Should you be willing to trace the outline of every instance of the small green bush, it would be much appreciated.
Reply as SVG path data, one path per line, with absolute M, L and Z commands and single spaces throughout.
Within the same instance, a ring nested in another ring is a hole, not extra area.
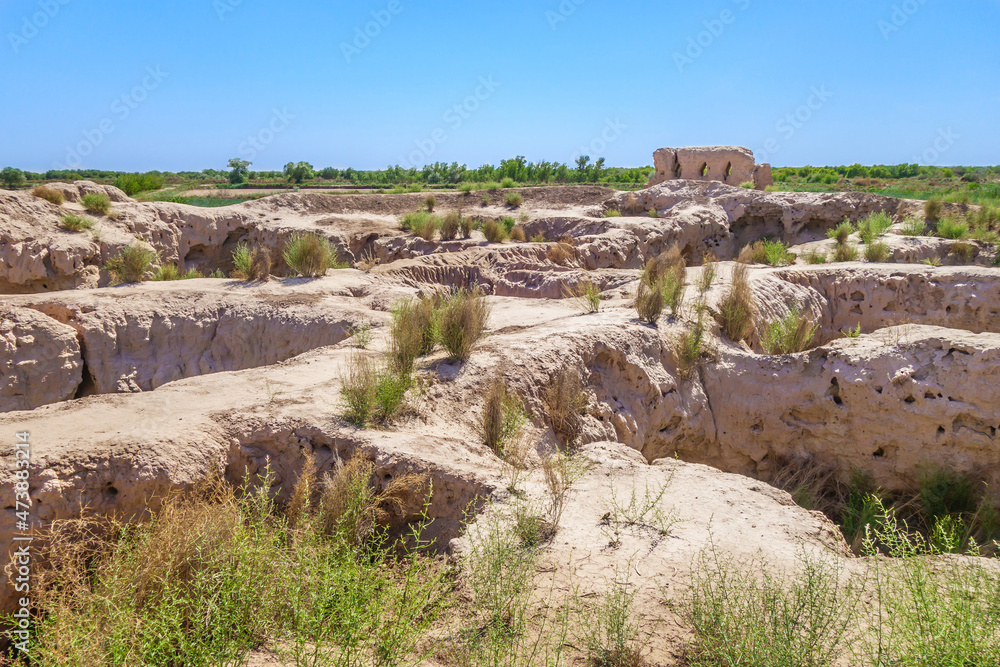
M 316 234 L 302 233 L 296 233 L 291 236 L 286 245 L 283 255 L 284 260 L 295 275 L 306 277 L 319 277 L 325 274 L 328 269 L 338 267 L 335 252 L 328 240 Z
M 850 221 L 846 218 L 835 228 L 827 231 L 827 236 L 836 241 L 837 245 L 846 245 L 849 238 L 854 232 L 854 227 Z
M 443 301 L 440 296 L 402 300 L 392 307 L 392 322 L 390 329 L 389 355 L 394 369 L 401 374 L 409 375 L 417 358 L 431 353 L 436 345 L 439 333 L 440 311 Z
M 516 208 L 520 207 L 523 203 L 523 198 L 521 194 L 516 192 L 513 192 L 505 194 L 505 202 L 507 206 L 512 208 Z
M 858 246 L 852 244 L 848 244 L 837 244 L 834 249 L 833 258 L 833 262 L 850 262 L 857 261 L 859 256 Z
M 762 240 L 744 247 L 739 256 L 738 261 L 742 263 L 755 264 L 765 264 L 778 267 L 793 264 L 797 256 L 789 252 L 789 246 L 781 241 Z
M 776 355 L 798 353 L 806 350 L 812 342 L 817 328 L 806 313 L 797 306 L 792 306 L 784 317 L 765 325 L 760 333 L 761 345 L 767 354 Z
M 606 218 L 613 218 L 622 217 L 621 211 L 617 209 L 612 208 L 605 211 L 604 216 Z
M 436 200 L 434 194 L 428 194 L 425 199 L 424 205 L 428 213 L 432 213 L 436 205 Z
M 107 194 L 101 193 L 89 193 L 81 197 L 80 201 L 86 210 L 92 213 L 107 214 L 111 208 L 111 202 Z
M 756 187 L 753 181 L 745 181 L 740 184 L 740 187 L 744 189 L 748 189 L 752 190 Z
M 144 279 L 152 266 L 159 258 L 158 252 L 138 244 L 133 244 L 123 249 L 108 261 L 104 268 L 111 274 L 112 284 L 137 283 Z
M 245 243 L 241 241 L 233 252 L 232 258 L 234 266 L 233 277 L 239 280 L 267 281 L 270 277 L 271 265 L 270 253 L 264 249 L 259 247 L 251 248 Z
M 182 280 L 199 279 L 205 277 L 196 269 L 192 268 L 187 271 L 182 273 L 175 264 L 165 264 L 160 266 L 155 270 L 151 279 L 153 281 L 169 281 Z
M 890 247 L 885 243 L 881 241 L 873 241 L 865 244 L 864 253 L 865 258 L 868 262 L 879 263 L 885 262 L 891 255 Z
M 941 200 L 937 198 L 930 198 L 924 205 L 924 211 L 926 219 L 933 222 L 939 220 L 943 211 L 943 204 Z
M 499 187 L 505 189 L 514 188 L 517 184 L 511 177 L 506 177 L 501 180 Z M 490 185 L 495 185 L 494 183 Z
M 828 260 L 828 254 L 815 249 L 806 253 L 803 257 L 807 264 L 814 265 L 826 264 Z
M 439 340 L 452 359 L 463 361 L 469 358 L 476 343 L 485 335 L 491 310 L 491 306 L 484 295 L 478 289 L 468 290 L 463 288 L 448 296 L 441 307 L 439 325 Z
M 425 225 L 427 221 L 433 218 L 432 214 L 426 211 L 415 211 L 417 212 L 408 213 L 400 218 L 399 225 L 401 230 L 406 231 L 413 231 L 421 228 Z
M 60 227 L 68 231 L 75 232 L 79 232 L 90 229 L 94 227 L 94 222 L 92 219 L 72 213 L 67 213 L 62 216 L 60 222 Z
M 490 219 L 484 222 L 482 226 L 482 231 L 486 239 L 490 243 L 500 243 L 506 240 L 508 236 L 506 228 L 500 220 Z
M 404 406 L 406 394 L 412 383 L 411 376 L 401 372 L 389 365 L 379 363 L 370 357 L 356 352 L 350 359 L 348 374 L 342 379 L 341 396 L 344 406 L 343 419 L 361 428 L 366 428 L 371 425 L 383 425 L 393 421 Z
M 916 237 L 925 235 L 926 231 L 926 226 L 924 221 L 915 216 L 910 216 L 905 219 L 901 227 L 900 231 L 902 235 L 907 236 Z
M 442 241 L 450 241 L 456 238 L 462 226 L 462 221 L 458 212 L 452 211 L 445 216 L 441 222 L 440 227 L 440 236 Z
M 501 458 L 506 459 L 506 450 L 513 445 L 520 435 L 522 428 L 527 421 L 522 401 L 508 386 L 502 375 L 497 373 L 486 388 L 484 404 L 476 426 L 482 442 Z
M 939 236 L 946 239 L 955 240 L 960 240 L 966 238 L 968 234 L 969 226 L 967 221 L 953 216 L 948 216 L 938 220 L 936 227 L 936 231 Z
M 730 286 L 719 303 L 717 320 L 724 335 L 734 342 L 747 341 L 753 333 L 757 310 L 754 300 L 753 291 L 749 278 L 749 266 L 744 263 L 737 263 L 733 265 L 730 281 Z
M 858 232 L 861 239 L 865 244 L 869 244 L 884 236 L 894 223 L 892 217 L 883 211 L 870 214 L 859 221 L 857 227 Z

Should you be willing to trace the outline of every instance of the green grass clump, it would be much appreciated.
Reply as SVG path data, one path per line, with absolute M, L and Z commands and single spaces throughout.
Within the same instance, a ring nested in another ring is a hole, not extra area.
M 915 237 L 926 235 L 926 226 L 924 221 L 915 216 L 910 216 L 905 219 L 901 227 L 900 231 L 901 235 Z
M 699 304 L 697 318 L 694 324 L 688 328 L 673 341 L 673 352 L 679 376 L 686 379 L 691 376 L 705 351 L 705 340 L 707 329 L 705 322 L 705 309 L 704 304 Z
M 868 215 L 860 220 L 857 225 L 858 233 L 863 243 L 870 244 L 884 236 L 894 223 L 891 215 L 883 211 L 879 211 Z
M 60 227 L 68 231 L 75 232 L 80 232 L 94 228 L 94 221 L 87 217 L 78 215 L 74 213 L 67 213 L 62 216 L 60 220 Z
M 772 322 L 765 324 L 760 332 L 761 345 L 767 354 L 779 355 L 797 353 L 806 350 L 812 342 L 817 328 L 808 315 L 797 306 L 792 306 L 784 317 Z
M 837 244 L 834 249 L 833 256 L 833 262 L 850 262 L 857 261 L 859 254 L 857 245 L 845 243 L 846 244 Z
M 151 279 L 153 281 L 168 281 L 198 279 L 205 277 L 196 269 L 192 268 L 185 272 L 181 272 L 175 264 L 165 264 L 160 266 L 155 270 Z
M 583 313 L 588 314 L 600 312 L 602 298 L 602 292 L 600 286 L 590 281 L 583 281 L 571 289 L 565 289 L 565 295 L 573 299 Z
M 412 384 L 411 374 L 401 372 L 390 363 L 380 363 L 371 357 L 357 352 L 349 359 L 347 375 L 342 378 L 341 395 L 344 408 L 342 418 L 360 428 L 366 428 L 372 425 L 384 426 L 394 420 L 403 408 L 406 394 Z
M 891 252 L 887 244 L 881 241 L 874 241 L 865 244 L 864 251 L 865 259 L 869 262 L 879 263 L 884 262 L 889 258 Z
M 413 231 L 422 228 L 428 220 L 432 219 L 432 214 L 426 211 L 416 211 L 404 215 L 400 218 L 399 223 L 400 229 L 404 231 Z
M 754 332 L 754 326 L 757 310 L 754 299 L 753 291 L 749 278 L 749 266 L 744 263 L 737 263 L 733 265 L 730 281 L 730 285 L 718 305 L 718 313 L 716 317 L 723 334 L 733 342 L 738 342 L 748 340 Z
M 828 260 L 828 254 L 817 250 L 812 250 L 804 254 L 803 257 L 807 264 L 816 265 L 826 264 Z
M 111 208 L 111 202 L 107 194 L 101 193 L 89 193 L 81 197 L 80 202 L 86 210 L 92 213 L 107 214 Z
M 478 289 L 468 290 L 463 288 L 454 292 L 445 299 L 441 306 L 439 325 L 439 341 L 453 360 L 466 361 L 471 355 L 473 348 L 485 335 L 491 310 L 491 306 L 484 295 Z
M 275 482 L 270 472 L 235 488 L 215 477 L 199 484 L 189 494 L 169 496 L 152 518 L 130 526 L 113 520 L 73 519 L 54 523 L 46 537 L 46 575 L 32 582 L 33 601 L 39 611 L 29 649 L 32 665 L 92 667 L 104 666 L 241 665 L 264 643 L 277 645 L 290 664 L 358 664 L 357 655 L 379 655 L 382 664 L 395 665 L 411 658 L 425 632 L 439 617 L 450 588 L 447 569 L 438 565 L 419 539 L 415 549 L 403 549 L 387 536 L 387 523 L 408 498 L 425 494 L 426 481 L 413 475 L 395 476 L 387 488 L 375 488 L 375 467 L 359 455 L 320 478 L 309 455 L 286 507 L 278 504 L 266 490 Z M 420 537 L 423 523 L 416 523 L 413 534 Z
M 744 189 L 748 189 L 752 190 L 756 187 L 753 181 L 745 181 L 740 184 L 740 187 Z
M 457 236 L 462 227 L 462 220 L 458 211 L 452 211 L 447 214 L 440 223 L 440 236 L 442 241 L 447 241 L 454 240 Z
M 517 184 L 513 179 L 509 177 L 505 177 L 500 181 L 499 187 L 503 189 L 507 189 L 515 187 Z M 495 185 L 494 183 L 490 185 Z
M 611 218 L 622 217 L 621 211 L 617 209 L 612 208 L 605 211 L 604 216 L 606 218 Z
M 846 218 L 836 227 L 827 231 L 827 236 L 832 239 L 834 239 L 837 245 L 845 245 L 850 237 L 854 232 L 854 227 L 850 221 Z
M 500 243 L 508 239 L 507 227 L 501 221 L 493 219 L 488 219 L 482 225 L 482 231 L 486 239 L 490 243 Z
M 747 264 L 765 264 L 778 267 L 787 266 L 794 263 L 796 256 L 788 251 L 789 246 L 781 241 L 762 240 L 745 247 L 740 252 L 738 261 Z
M 304 233 L 296 233 L 291 236 L 286 245 L 283 254 L 284 259 L 294 275 L 313 278 L 323 276 L 329 268 L 343 268 L 336 262 L 336 254 L 328 240 L 316 234 Z
M 390 326 L 389 354 L 393 366 L 398 373 L 409 375 L 417 358 L 431 353 L 436 346 L 439 334 L 440 311 L 444 300 L 440 295 L 400 301 L 392 309 L 392 322 Z
M 932 197 L 924 203 L 924 211 L 926 219 L 933 222 L 939 220 L 943 211 L 943 202 L 938 198 Z
M 523 198 L 521 194 L 517 192 L 505 193 L 505 204 L 509 207 L 516 208 L 520 207 L 523 203 Z
M 641 274 L 635 300 L 635 306 L 640 321 L 655 325 L 666 307 L 674 315 L 679 315 L 686 284 L 686 263 L 679 250 L 675 247 L 647 263 Z
M 263 248 L 257 247 L 251 249 L 248 244 L 240 241 L 232 255 L 234 269 L 232 273 L 233 278 L 241 280 L 267 281 L 270 277 L 271 265 L 270 253 Z
M 937 221 L 936 230 L 937 235 L 945 239 L 958 240 L 966 238 L 969 230 L 969 226 L 967 221 L 953 216 L 947 216 Z
M 436 200 L 434 194 L 428 194 L 425 198 L 424 205 L 428 213 L 432 213 L 436 205 Z
M 153 265 L 159 258 L 158 253 L 151 249 L 138 244 L 134 244 L 124 248 L 107 262 L 104 269 L 110 273 L 112 284 L 134 283 L 142 281 Z
M 457 189 L 464 194 L 469 194 L 476 189 L 475 183 L 469 182 L 463 182 L 459 184 Z
M 688 594 L 683 605 L 683 613 L 694 631 L 687 652 L 687 663 L 693 667 L 747 666 L 790 667 L 831 667 L 846 654 L 858 602 L 857 587 L 841 583 L 837 566 L 820 558 L 801 555 L 795 573 L 776 572 L 762 555 L 742 563 L 729 556 L 720 555 L 714 547 L 703 552 L 696 563 Z

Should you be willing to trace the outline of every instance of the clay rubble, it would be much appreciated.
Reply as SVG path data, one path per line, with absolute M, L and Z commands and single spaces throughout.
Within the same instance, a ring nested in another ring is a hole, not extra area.
M 99 238 L 60 230 L 58 207 L 24 193 L 0 193 L 0 370 L 0 421 L 7 432 L 30 431 L 33 447 L 32 502 L 41 524 L 87 512 L 138 518 L 156 509 L 158 500 L 219 470 L 235 482 L 271 469 L 276 496 L 287 497 L 308 453 L 326 470 L 339 458 L 369 457 L 383 480 L 406 471 L 428 472 L 434 482 L 431 535 L 443 551 L 461 551 L 465 511 L 509 502 L 502 463 L 475 435 L 475 418 L 487 380 L 499 371 L 526 401 L 538 456 L 555 451 L 557 440 L 542 406 L 546 384 L 562 367 L 579 370 L 589 402 L 579 446 L 592 467 L 574 489 L 549 553 L 600 593 L 610 570 L 628 565 L 638 574 L 641 614 L 659 615 L 657 590 L 683 587 L 692 559 L 714 535 L 718 549 L 741 556 L 765 551 L 779 567 L 792 567 L 800 547 L 856 565 L 839 531 L 825 516 L 796 507 L 788 494 L 764 483 L 782 462 L 800 461 L 847 473 L 861 466 L 886 490 L 911 488 L 921 470 L 932 464 L 1000 479 L 1000 385 L 1000 270 L 979 266 L 851 263 L 819 266 L 751 267 L 751 277 L 762 313 L 781 316 L 793 302 L 808 308 L 819 327 L 814 347 L 797 355 L 769 356 L 724 340 L 713 330 L 710 356 L 690 378 L 679 373 L 673 342 L 683 325 L 665 317 L 657 328 L 638 323 L 632 303 L 640 266 L 673 246 L 690 258 L 689 283 L 708 251 L 721 260 L 719 279 L 706 296 L 710 308 L 722 295 L 738 248 L 763 236 L 776 236 L 797 247 L 824 243 L 826 229 L 881 209 L 899 220 L 919 210 L 919 203 L 868 195 L 759 192 L 712 182 L 669 180 L 633 194 L 591 187 L 524 189 L 525 232 L 552 242 L 487 244 L 478 232 L 465 241 L 427 242 L 399 231 L 396 218 L 419 207 L 424 195 L 359 195 L 285 194 L 220 209 L 137 202 L 104 186 L 121 217 L 101 220 Z M 425 388 L 412 414 L 386 431 L 356 429 L 338 418 L 340 378 L 356 349 L 353 332 L 370 325 L 374 351 L 384 347 L 392 304 L 444 288 L 481 286 L 493 305 L 489 336 L 465 364 L 450 363 L 441 352 L 420 363 Z M 292 231 L 314 231 L 332 240 L 342 261 L 379 260 L 369 272 L 341 268 L 316 281 L 281 277 L 260 285 L 216 278 L 110 287 L 102 264 L 123 246 L 139 241 L 184 268 L 227 269 L 231 250 L 241 241 L 278 250 Z M 671 482 L 666 501 L 683 520 L 667 539 L 653 545 L 634 535 L 608 550 L 598 527 L 611 485 L 653 485 Z M 486 208 L 458 193 L 438 196 L 438 210 L 485 216 L 509 215 L 498 199 Z M 601 313 L 583 315 L 567 293 L 584 281 L 600 285 L 604 299 Z M 678 659 L 680 625 L 667 623 L 650 645 L 662 662 Z M 565 236 L 573 239 L 573 257 L 560 265 L 547 250 Z M 0 492 L 13 499 L 12 455 L 5 451 Z M 94 184 L 64 185 L 68 210 Z M 8 544 L 14 532 L 12 512 L 3 513 L 0 540 Z M 397 519 L 403 523 L 419 509 L 422 498 L 414 498 Z M 861 324 L 862 336 L 845 339 L 840 332 Z

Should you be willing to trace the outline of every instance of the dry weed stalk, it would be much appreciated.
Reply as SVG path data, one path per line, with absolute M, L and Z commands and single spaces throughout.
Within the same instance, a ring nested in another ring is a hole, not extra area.
M 582 434 L 583 418 L 589 402 L 583 387 L 582 377 L 575 368 L 563 367 L 551 377 L 544 396 L 546 411 L 554 432 L 564 447 L 572 447 Z

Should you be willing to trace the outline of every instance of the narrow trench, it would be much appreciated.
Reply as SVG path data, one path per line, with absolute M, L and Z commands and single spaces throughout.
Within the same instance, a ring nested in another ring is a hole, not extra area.
M 80 331 L 76 329 L 76 335 L 80 350 L 82 367 L 81 382 L 73 396 L 73 400 L 80 399 L 92 395 L 96 393 L 96 383 L 90 371 L 87 359 L 88 357 L 84 337 Z

